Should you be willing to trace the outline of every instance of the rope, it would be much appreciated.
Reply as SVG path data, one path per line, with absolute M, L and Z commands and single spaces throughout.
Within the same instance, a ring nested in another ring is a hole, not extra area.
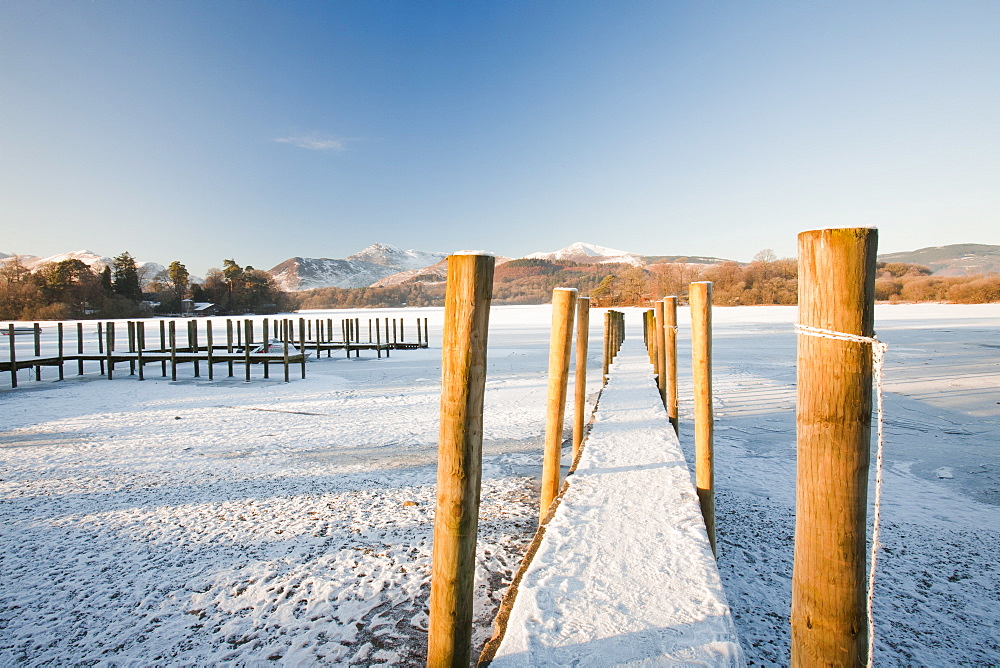
M 877 426 L 877 444 L 875 490 L 875 498 L 866 603 L 866 610 L 868 629 L 868 668 L 873 667 L 874 644 L 875 640 L 873 606 L 875 577 L 879 543 L 884 438 L 883 425 L 883 389 L 884 359 L 888 346 L 876 337 L 866 337 L 798 324 L 795 324 L 797 333 L 816 337 L 861 343 L 871 345 L 873 366 L 872 372 L 876 382 Z

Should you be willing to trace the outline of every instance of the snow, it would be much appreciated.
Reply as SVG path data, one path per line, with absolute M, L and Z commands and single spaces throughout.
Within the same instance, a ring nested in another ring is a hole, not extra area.
M 598 263 L 626 263 L 636 265 L 646 264 L 640 256 L 630 252 L 612 249 L 588 243 L 578 242 L 557 251 L 532 253 L 523 257 L 527 258 L 551 260 L 566 260 L 586 263 L 592 262 L 596 259 Z
M 610 369 L 610 379 L 601 396 L 586 447 L 535 554 L 520 583 L 503 638 L 491 666 L 580 665 L 690 665 L 737 666 L 744 665 L 690 473 L 655 386 L 646 350 L 633 332 Z
M 61 384 L 47 367 L 39 384 L 22 370 L 18 390 L 10 390 L 9 374 L 0 375 L 0 560 L 0 664 L 114 663 L 127 665 L 236 663 L 409 665 L 423 663 L 441 350 L 396 351 L 390 359 L 332 357 L 308 363 L 307 379 L 240 379 L 193 377 L 183 366 L 176 384 L 159 378 L 157 365 L 149 365 L 145 382 L 120 372 L 109 383 L 90 362 L 82 380 L 71 365 Z M 886 364 L 887 443 L 881 551 L 875 601 L 878 666 L 1000 664 L 1000 579 L 995 558 L 1000 551 L 1000 347 L 1000 305 L 926 305 L 877 306 L 876 330 L 890 346 Z M 795 307 L 739 307 L 714 309 L 717 522 L 720 575 L 748 665 L 787 665 L 795 474 Z M 537 524 L 538 477 L 541 467 L 550 307 L 494 307 L 492 312 L 484 426 L 484 471 L 477 569 L 475 643 L 486 642 L 495 610 Z M 692 460 L 689 318 L 680 310 L 681 447 Z M 429 317 L 432 346 L 440 346 L 441 308 L 313 313 L 314 317 L 382 317 Z M 592 314 L 590 369 L 600 369 L 600 315 Z M 43 348 L 54 351 L 55 326 L 43 326 Z M 629 333 L 640 327 L 637 310 L 626 310 Z M 593 402 L 600 384 L 593 373 L 587 396 Z M 87 322 L 87 347 L 96 346 L 93 323 Z

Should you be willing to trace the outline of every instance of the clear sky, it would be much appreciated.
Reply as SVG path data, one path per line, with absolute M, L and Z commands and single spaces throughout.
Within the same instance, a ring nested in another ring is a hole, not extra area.
M 376 241 L 425 250 L 483 249 L 510 256 L 557 249 L 579 240 L 644 254 L 698 254 L 747 260 L 764 247 L 792 257 L 798 231 L 827 226 L 878 226 L 883 253 L 951 243 L 1000 243 L 1000 1 L 586 2 L 313 2 L 0 0 L 0 251 L 44 256 L 82 248 L 110 256 L 126 250 L 141 260 L 182 261 L 197 275 L 229 258 L 266 269 L 292 256 L 341 258 Z

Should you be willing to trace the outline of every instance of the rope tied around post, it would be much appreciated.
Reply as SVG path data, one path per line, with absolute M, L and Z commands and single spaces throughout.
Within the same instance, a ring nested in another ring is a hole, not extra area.
M 889 346 L 875 336 L 867 337 L 809 326 L 796 323 L 795 328 L 798 334 L 871 345 L 873 367 L 872 372 L 876 384 L 877 436 L 875 494 L 872 535 L 866 604 L 868 631 L 868 667 L 873 666 L 874 640 L 874 627 L 873 604 L 876 567 L 879 543 L 884 433 L 883 389 L 884 359 Z

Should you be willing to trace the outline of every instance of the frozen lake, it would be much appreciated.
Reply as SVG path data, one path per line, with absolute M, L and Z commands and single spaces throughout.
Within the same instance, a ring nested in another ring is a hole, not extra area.
M 432 348 L 394 352 L 389 360 L 329 358 L 310 362 L 306 380 L 259 379 L 194 378 L 184 365 L 177 382 L 161 379 L 152 364 L 143 383 L 118 371 L 112 383 L 96 375 L 96 362 L 82 379 L 69 366 L 65 383 L 49 368 L 37 384 L 23 370 L 17 391 L 0 377 L 0 516 L 5 527 L 0 554 L 4 583 L 0 598 L 0 664 L 94 662 L 182 664 L 279 662 L 413 665 L 423 663 L 434 490 L 442 310 L 438 309 L 319 311 L 305 317 L 428 317 Z M 886 366 L 886 474 L 883 509 L 883 549 L 875 593 L 878 665 L 994 664 L 1000 661 L 1000 580 L 995 561 L 1000 544 L 1000 307 L 995 305 L 898 305 L 877 307 L 877 331 L 890 346 Z M 715 308 L 716 466 L 719 566 L 748 661 L 787 663 L 795 469 L 795 307 Z M 483 501 L 479 543 L 477 643 L 488 638 L 493 611 L 535 527 L 544 422 L 549 308 L 512 306 L 493 308 L 485 412 Z M 689 456 L 692 446 L 687 312 L 680 309 L 681 441 Z M 601 316 L 592 314 L 589 396 L 593 402 L 599 389 Z M 641 336 L 638 310 L 625 309 L 630 335 Z M 52 347 L 56 327 L 46 324 L 43 339 Z M 18 351 L 30 349 L 31 336 L 18 336 Z

